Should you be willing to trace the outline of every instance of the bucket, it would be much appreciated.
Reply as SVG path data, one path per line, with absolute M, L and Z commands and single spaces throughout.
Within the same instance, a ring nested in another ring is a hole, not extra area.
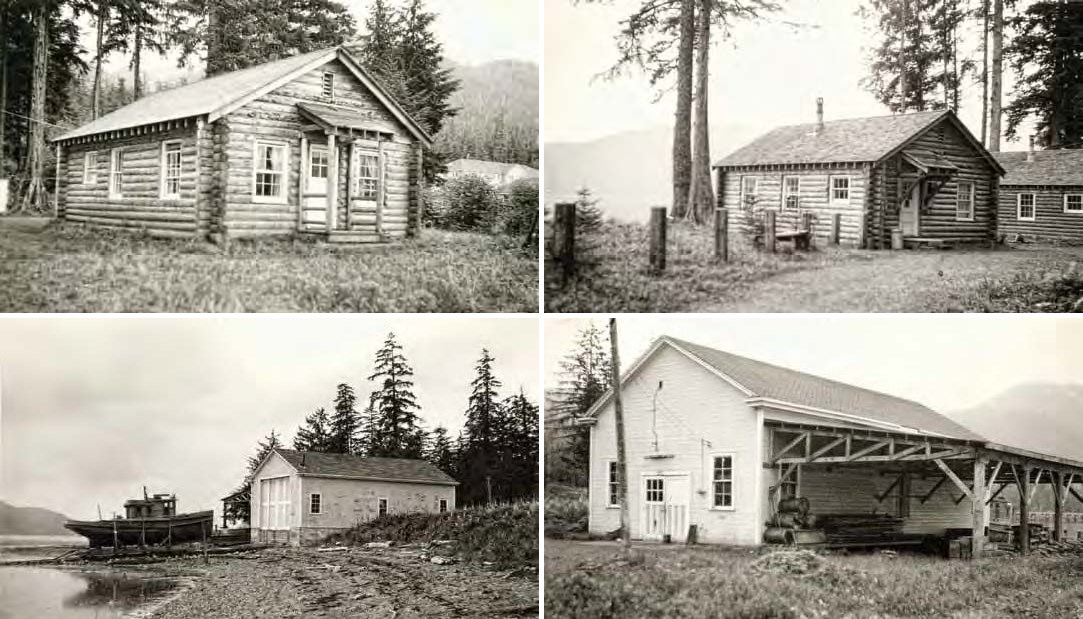
M 904 248 L 903 239 L 903 233 L 901 228 L 893 228 L 891 231 L 891 248 L 894 250 L 901 250 Z
M 8 212 L 8 197 L 9 179 L 0 179 L 0 214 Z

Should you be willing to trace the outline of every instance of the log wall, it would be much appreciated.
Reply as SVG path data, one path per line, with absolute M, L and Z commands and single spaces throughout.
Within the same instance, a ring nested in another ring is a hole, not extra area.
M 1049 240 L 1073 242 L 1083 242 L 1083 212 L 1064 212 L 1064 195 L 1069 194 L 1083 194 L 1083 186 L 1067 186 L 1025 187 L 1004 185 L 1000 187 L 998 210 L 998 235 L 1006 237 L 1010 242 L 1021 238 L 1034 241 Z M 1021 193 L 1033 193 L 1035 197 L 1035 221 L 1020 221 L 1017 216 L 1017 196 Z

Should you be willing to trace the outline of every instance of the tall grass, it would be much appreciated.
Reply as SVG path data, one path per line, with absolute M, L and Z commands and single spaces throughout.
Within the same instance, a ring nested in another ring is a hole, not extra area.
M 587 533 L 589 517 L 588 489 L 568 486 L 548 485 L 545 491 L 545 536 L 555 538 L 561 538 L 582 536 Z
M 974 290 L 963 296 L 963 306 L 968 311 L 1003 313 L 1010 312 L 1083 312 L 1083 274 L 1077 268 L 1077 262 L 1071 262 L 1065 265 L 1053 266 L 1036 272 L 1032 271 L 1017 273 L 1004 279 L 988 279 L 981 282 Z

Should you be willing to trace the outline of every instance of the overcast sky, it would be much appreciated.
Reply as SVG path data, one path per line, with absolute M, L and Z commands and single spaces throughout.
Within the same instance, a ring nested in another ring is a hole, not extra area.
M 98 503 L 106 517 L 148 486 L 148 492 L 176 492 L 180 511 L 220 510 L 218 499 L 232 491 L 244 476 L 246 461 L 260 439 L 273 428 L 291 443 L 298 424 L 317 407 L 331 407 L 337 383 L 350 383 L 364 402 L 373 388 L 367 380 L 376 352 L 390 330 L 395 332 L 415 373 L 415 390 L 426 428 L 445 424 L 455 436 L 462 425 L 475 363 L 483 346 L 490 348 L 505 397 L 523 388 L 532 401 L 538 401 L 538 322 L 534 317 L 273 315 L 223 316 L 26 316 L 0 315 L 0 499 L 15 504 L 51 508 L 76 518 L 95 518 Z
M 617 317 L 622 367 L 628 368 L 658 336 L 669 335 L 736 354 L 913 400 L 943 412 L 962 410 L 979 404 L 1016 385 L 1033 381 L 1083 384 L 1083 318 L 1046 315 L 908 314 L 720 314 L 712 315 L 629 315 Z M 543 369 L 547 387 L 555 383 L 560 359 L 573 349 L 576 333 L 592 321 L 600 328 L 608 330 L 608 317 L 548 317 L 545 324 Z
M 862 19 L 855 15 L 858 0 L 782 0 L 783 10 L 764 22 L 736 25 L 732 38 L 711 48 L 710 111 L 712 125 L 746 124 L 761 133 L 780 125 L 814 122 L 816 97 L 825 98 L 825 118 L 832 119 L 880 115 L 890 112 L 858 83 L 867 74 L 865 49 L 874 43 Z M 611 82 L 593 78 L 613 65 L 617 55 L 613 37 L 620 31 L 620 24 L 642 0 L 614 0 L 610 3 L 577 3 L 573 0 L 545 0 L 545 142 L 587 141 L 619 132 L 672 125 L 675 99 L 671 92 L 654 104 L 654 93 L 642 73 L 635 73 Z M 980 84 L 970 85 L 962 104 L 961 117 L 977 136 L 981 130 Z M 961 56 L 980 47 L 980 29 L 960 44 Z M 1011 86 L 1011 73 L 1005 63 L 1005 103 Z M 1003 144 L 1004 151 L 1021 148 L 1023 143 Z M 805 26 L 797 29 L 784 22 L 796 22 Z

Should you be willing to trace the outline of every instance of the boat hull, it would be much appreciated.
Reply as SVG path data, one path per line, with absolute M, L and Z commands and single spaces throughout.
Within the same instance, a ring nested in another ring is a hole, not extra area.
M 159 545 L 165 543 L 176 544 L 202 540 L 205 535 L 209 539 L 213 530 L 213 511 L 205 511 L 168 517 L 90 521 L 68 521 L 64 527 L 87 538 L 91 547 L 122 545 Z

